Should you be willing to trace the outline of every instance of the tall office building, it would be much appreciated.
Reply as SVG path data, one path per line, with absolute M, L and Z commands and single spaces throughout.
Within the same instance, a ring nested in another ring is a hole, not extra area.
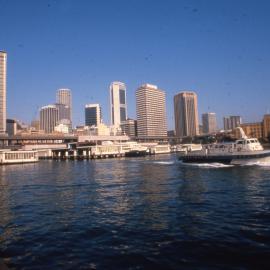
M 111 121 L 111 125 L 119 127 L 121 123 L 127 120 L 127 114 L 126 93 L 126 87 L 124 83 L 120 82 L 112 82 L 110 86 L 110 103 Z
M 98 126 L 101 122 L 101 108 L 99 104 L 89 104 L 85 105 L 85 125 L 88 126 Z
M 176 136 L 178 137 L 193 136 L 199 135 L 199 127 L 198 114 L 197 97 L 196 93 L 192 92 L 185 91 L 179 93 L 174 96 L 174 106 L 175 126 Z
M 59 109 L 55 106 L 57 105 L 48 105 L 46 106 L 45 106 L 40 109 L 40 128 L 42 131 L 43 129 L 45 133 L 51 133 L 53 132 L 56 125 L 58 124 L 59 120 Z
M 224 130 L 230 130 L 230 126 L 231 126 L 230 122 L 230 118 L 228 117 L 223 117 L 223 120 Z
M 65 107 L 63 106 L 60 108 L 59 106 L 60 112 L 60 116 L 59 114 L 60 120 L 66 119 L 70 121 L 71 124 L 72 122 L 72 98 L 71 91 L 70 89 L 66 89 L 62 88 L 64 89 L 58 89 L 56 95 L 56 104 L 60 104 L 65 105 Z M 64 117 L 66 118 L 61 118 Z
M 213 133 L 217 131 L 217 125 L 216 114 L 214 113 L 205 113 L 203 114 L 202 114 L 203 134 L 209 134 Z
M 228 117 L 224 117 L 223 120 L 224 126 L 224 130 L 233 130 L 235 128 L 240 126 L 242 122 L 241 117 L 239 116 L 230 116 Z
M 6 88 L 7 68 L 7 53 L 3 51 L 0 51 L 0 135 L 2 132 L 2 134 L 6 133 Z
M 153 136 L 160 137 L 167 136 L 167 128 L 166 113 L 166 109 L 165 92 L 157 88 L 157 86 L 149 84 L 145 84 L 137 89 L 136 94 L 136 100 L 137 122 L 137 129 L 138 137 L 149 137 Z

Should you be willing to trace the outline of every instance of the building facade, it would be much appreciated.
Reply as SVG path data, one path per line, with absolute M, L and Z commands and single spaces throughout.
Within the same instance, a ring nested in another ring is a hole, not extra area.
M 216 114 L 212 112 L 208 113 L 206 113 L 202 114 L 202 124 L 203 126 L 202 130 L 203 134 L 208 134 L 215 133 L 217 130 L 217 125 Z
M 137 129 L 138 137 L 149 137 L 153 136 L 159 137 L 163 137 L 167 136 L 166 106 L 165 93 L 164 91 L 160 90 L 157 86 L 149 84 L 145 84 L 137 89 L 136 94 L 136 102 L 137 124 Z
M 72 99 L 71 90 L 66 88 L 61 88 L 63 89 L 58 89 L 56 95 L 56 103 L 59 108 L 59 118 L 60 120 L 67 119 L 70 121 L 71 127 L 72 125 Z
M 3 51 L 0 51 L 0 134 L 2 134 L 6 133 L 6 89 L 7 71 L 7 53 Z
M 223 118 L 224 130 L 232 130 L 241 125 L 242 121 L 240 116 L 228 116 Z
M 124 83 L 120 82 L 112 82 L 110 86 L 110 109 L 111 121 L 111 125 L 115 126 L 120 127 L 121 123 L 127 120 L 127 113 L 126 92 L 126 87 Z
M 188 91 L 184 91 L 179 93 L 174 96 L 174 106 L 175 126 L 176 136 L 178 137 L 193 136 L 199 135 L 199 129 L 198 112 L 197 97 L 196 93 Z
M 130 137 L 136 137 L 137 135 L 137 121 L 132 119 L 128 119 L 124 122 L 122 122 L 121 126 L 120 126 L 124 135 L 126 135 Z
M 264 115 L 263 121 L 262 125 L 263 123 L 263 137 L 269 140 L 270 138 L 270 116 L 269 114 L 265 114 L 267 115 Z
M 263 136 L 263 126 L 262 122 L 258 122 L 254 123 L 245 123 L 240 125 L 240 126 L 243 130 L 245 133 L 247 137 L 252 138 L 262 138 Z M 237 138 L 240 137 L 240 133 L 239 129 L 236 129 Z
M 88 126 L 98 126 L 101 122 L 102 117 L 101 114 L 101 108 L 99 104 L 89 104 L 85 105 L 85 125 Z
M 54 105 L 49 105 L 42 107 L 40 110 L 40 129 L 44 131 L 46 133 L 51 133 L 54 131 L 55 125 L 56 127 L 59 121 L 59 109 Z

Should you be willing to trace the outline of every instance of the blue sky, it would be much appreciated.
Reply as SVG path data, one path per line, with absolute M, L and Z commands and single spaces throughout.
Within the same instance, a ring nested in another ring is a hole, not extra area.
M 109 84 L 113 81 L 121 81 L 127 84 L 128 114 L 130 118 L 136 118 L 135 99 L 135 91 L 142 83 L 151 83 L 166 91 L 167 105 L 168 129 L 174 129 L 173 110 L 173 95 L 183 90 L 192 90 L 198 94 L 199 113 L 210 111 L 216 112 L 221 127 L 223 115 L 241 115 L 245 122 L 260 121 L 263 115 L 270 111 L 270 50 L 270 1 L 212 0 L 191 1 L 113 0 L 102 1 L 62 0 L 52 1 L 16 0 L 0 0 L 0 49 L 8 52 L 8 116 L 29 122 L 37 116 L 39 107 L 55 102 L 55 93 L 58 88 L 65 87 L 72 89 L 73 99 L 73 119 L 75 124 L 84 124 L 84 105 L 88 103 L 101 103 L 105 122 L 109 123 Z

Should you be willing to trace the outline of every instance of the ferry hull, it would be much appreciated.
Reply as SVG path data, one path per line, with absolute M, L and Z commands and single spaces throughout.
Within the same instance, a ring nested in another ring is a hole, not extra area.
M 270 162 L 270 151 L 264 151 L 264 152 L 248 154 L 234 155 L 191 155 L 193 154 L 181 156 L 180 155 L 179 159 L 186 163 L 219 163 L 226 164 L 239 165 L 243 165 L 254 164 L 258 162 Z

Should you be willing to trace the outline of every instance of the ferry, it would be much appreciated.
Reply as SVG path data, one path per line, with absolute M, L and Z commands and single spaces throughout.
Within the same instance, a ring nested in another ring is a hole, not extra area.
M 155 145 L 150 147 L 149 150 L 150 155 L 160 154 L 164 154 L 171 153 L 171 148 L 169 144 L 162 144 L 158 145 Z
M 234 142 L 226 143 L 216 143 L 203 145 L 201 150 L 189 152 L 187 152 L 183 155 L 179 156 L 179 160 L 185 163 L 219 163 L 237 165 L 244 165 L 253 164 L 259 162 L 270 162 L 270 150 L 264 150 L 257 138 L 248 138 L 240 127 L 241 138 Z
M 0 150 L 0 165 L 10 164 L 25 163 L 38 162 L 39 158 L 38 157 L 38 152 L 36 151 L 15 150 Z

